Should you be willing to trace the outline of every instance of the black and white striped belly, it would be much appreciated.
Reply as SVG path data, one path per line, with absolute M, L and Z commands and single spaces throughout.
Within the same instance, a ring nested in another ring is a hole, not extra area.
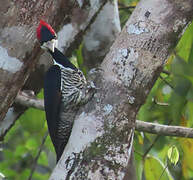
M 76 105 L 80 102 L 82 94 L 82 91 L 83 89 L 86 85 L 86 80 L 82 72 L 77 69 L 76 70 L 68 68 L 61 68 L 61 88 L 62 98 L 62 102 L 68 106 L 75 105 Z
M 74 119 L 77 111 L 79 107 L 78 105 L 81 101 L 82 98 L 84 98 L 85 94 L 84 90 L 86 86 L 86 80 L 82 72 L 77 69 L 76 70 L 68 68 L 60 68 L 61 70 L 61 93 L 62 97 L 61 102 L 59 119 L 58 126 L 58 130 L 57 137 L 67 142 L 69 138 L 71 131 Z

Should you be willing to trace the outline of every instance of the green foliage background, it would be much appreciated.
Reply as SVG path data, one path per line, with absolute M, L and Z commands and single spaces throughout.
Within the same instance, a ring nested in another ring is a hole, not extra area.
M 145 121 L 153 122 L 157 122 L 161 124 L 167 124 L 183 126 L 188 127 L 192 127 L 193 119 L 193 96 L 192 91 L 193 83 L 192 79 L 193 75 L 193 67 L 192 63 L 193 59 L 193 42 L 193 24 L 190 24 L 185 33 L 181 39 L 172 55 L 170 56 L 164 70 L 169 74 L 162 73 L 153 88 L 146 102 L 140 110 L 138 115 L 138 119 Z M 145 172 L 146 170 L 141 168 L 139 164 L 146 160 L 149 156 L 144 157 L 143 155 L 147 150 L 153 142 L 153 146 L 147 155 L 150 155 L 157 158 L 168 167 L 167 169 L 173 177 L 173 179 L 178 179 L 180 180 L 193 178 L 193 167 L 192 163 L 193 157 L 192 155 L 193 141 L 192 139 L 180 138 L 175 138 L 169 137 L 159 136 L 158 140 L 154 141 L 158 136 L 145 133 L 135 132 L 135 148 L 138 173 L 138 178 L 141 179 L 143 169 Z M 180 154 L 180 161 L 175 165 L 168 164 L 167 153 L 168 149 L 173 145 L 179 148 Z M 165 103 L 165 105 L 161 104 Z M 162 179 L 164 179 L 162 175 Z M 154 173 L 155 171 L 151 172 Z
M 178 126 L 192 127 L 193 123 L 193 24 L 190 24 L 171 56 L 169 57 L 163 72 L 155 84 L 145 103 L 138 113 L 137 119 L 149 122 L 157 122 L 161 124 L 180 125 Z M 188 180 L 193 179 L 193 140 L 185 138 L 168 137 L 139 132 L 135 131 L 134 147 L 137 176 L 138 179 L 149 180 L 169 180 L 173 179 L 178 180 Z M 29 177 L 34 160 L 37 154 L 44 135 L 47 131 L 47 125 L 45 119 L 45 115 L 43 111 L 30 108 L 22 115 L 9 132 L 1 145 L 0 158 L 0 173 L 6 176 L 6 180 L 25 180 Z M 48 178 L 55 164 L 55 153 L 50 139 L 48 136 L 43 147 L 42 152 L 38 160 L 37 167 L 33 175 L 33 180 L 44 180 Z M 131 7 L 136 5 L 138 1 L 120 0 L 119 2 L 121 23 L 122 27 L 132 12 L 133 8 Z M 173 146 L 174 146 L 179 150 L 180 158 L 176 165 L 172 164 L 167 157 L 168 149 Z M 83 70 L 86 74 L 84 67 L 81 67 L 83 62 L 82 51 L 82 43 L 77 51 L 76 50 L 72 58 Z M 38 96 L 39 98 L 43 98 L 43 94 L 41 91 Z
M 15 124 L 6 136 L 3 143 L 3 150 L 1 153 L 0 172 L 5 175 L 7 180 L 25 180 L 29 177 L 34 159 L 37 154 L 40 145 L 43 137 L 47 130 L 47 125 L 45 119 L 45 115 L 43 111 L 35 109 L 30 108 L 17 120 Z M 46 141 L 42 152 L 38 161 L 38 166 L 37 170 L 33 175 L 33 179 L 41 180 L 44 179 L 48 179 L 49 176 L 52 169 L 49 168 L 48 158 L 51 153 L 55 157 L 54 150 L 49 136 Z M 41 91 L 38 97 L 43 99 L 43 94 Z

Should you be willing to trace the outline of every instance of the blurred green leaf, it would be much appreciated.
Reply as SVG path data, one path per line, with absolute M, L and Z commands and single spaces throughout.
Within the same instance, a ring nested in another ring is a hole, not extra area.
M 119 14 L 120 18 L 121 28 L 123 28 L 123 27 L 127 21 L 129 17 L 132 13 L 134 9 L 135 8 L 125 8 L 127 7 L 136 6 L 139 0 L 119 0 Z
M 75 51 L 77 60 L 78 66 L 82 71 L 84 74 L 85 76 L 87 72 L 87 70 L 85 66 L 83 66 L 84 61 L 82 52 L 83 44 L 82 42 L 79 46 L 79 48 Z
M 173 93 L 171 98 L 170 101 L 170 106 L 168 110 L 170 111 L 172 118 L 172 124 L 175 124 L 176 125 L 180 123 L 181 119 L 185 109 L 184 109 L 187 102 L 186 98 L 178 95 L 179 94 Z
M 192 68 L 193 70 L 193 64 L 188 64 L 185 60 L 180 58 L 181 57 L 176 56 L 174 59 L 174 60 L 171 67 L 171 72 L 175 75 L 188 79 L 193 85 L 193 73 Z
M 48 165 L 48 159 L 46 153 L 43 151 L 42 151 L 40 156 L 38 160 L 38 164 L 40 164 L 46 166 Z
M 186 98 L 188 101 L 192 101 L 193 103 L 193 87 L 192 85 L 189 89 L 189 90 L 187 94 Z
M 46 139 L 45 146 L 51 151 L 55 153 L 54 147 L 51 141 L 51 139 L 49 135 Z
M 28 152 L 27 148 L 23 145 L 18 145 L 14 153 L 15 154 L 11 153 L 16 157 L 20 157 L 21 158 L 24 154 Z M 13 158 L 14 158 L 14 157 L 13 156 Z
M 137 179 L 142 179 L 143 165 L 142 161 L 142 157 L 137 153 L 135 151 L 135 165 L 136 171 Z
M 2 171 L 6 178 L 6 180 L 15 180 L 16 175 L 17 177 L 17 172 L 13 170 L 8 167 L 8 168 L 2 170 Z
M 35 109 L 31 108 L 29 109 L 21 116 L 19 120 L 22 127 L 26 130 L 31 133 L 37 133 L 41 132 L 44 128 L 45 116 L 45 112 Z
M 191 176 L 190 175 L 190 171 L 193 171 L 193 154 L 192 156 L 193 148 L 193 140 L 188 138 L 180 138 L 179 141 L 181 145 L 181 147 L 183 151 L 182 163 L 182 167 L 183 175 L 185 179 L 190 179 L 193 177 Z
M 188 102 L 186 108 L 187 106 L 186 111 L 186 115 L 185 113 L 187 120 L 187 124 L 188 122 L 187 127 L 193 127 L 193 120 L 192 122 L 193 118 L 193 102 L 189 102 L 191 101 Z
M 166 162 L 167 159 L 168 146 L 166 146 L 164 145 L 161 150 L 161 149 L 158 151 L 158 156 L 163 162 Z M 171 138 L 169 137 L 169 140 L 168 140 L 168 137 L 167 137 L 167 142 L 169 142 L 170 144 Z M 172 139 L 173 140 L 173 139 Z M 170 140 L 170 141 L 169 140 Z M 159 144 L 159 143 L 158 143 Z M 167 144 L 168 144 L 168 143 Z
M 179 152 L 176 146 L 173 146 L 169 148 L 168 151 L 168 158 L 172 164 L 173 163 L 175 166 L 179 160 Z
M 80 44 L 79 48 L 76 50 L 77 60 L 79 66 L 81 66 L 83 63 L 84 62 L 82 52 L 83 44 Z
M 169 101 L 170 106 L 169 109 L 171 113 L 173 122 L 171 123 L 175 124 L 179 124 L 183 115 L 184 115 L 186 107 L 187 101 L 188 103 L 187 99 L 188 95 L 191 90 L 192 85 L 191 84 L 188 80 L 178 76 L 174 78 L 175 82 L 175 87 L 173 92 L 172 93 L 171 97 Z
M 161 162 L 161 161 L 156 158 L 152 156 L 148 156 L 145 160 L 144 165 L 144 172 L 146 180 L 168 180 L 172 180 L 172 178 L 168 171 L 164 167 L 164 166 Z M 161 173 L 164 172 L 163 174 Z M 161 179 L 160 178 L 161 176 Z
M 191 63 L 193 60 L 193 59 L 189 57 L 192 57 L 193 51 L 192 53 L 193 49 L 192 50 L 193 42 L 193 23 L 189 25 L 182 37 L 176 48 L 176 51 L 179 56 L 186 61 L 189 61 Z
M 28 177 L 29 177 L 31 171 L 32 170 L 27 168 L 23 170 L 21 174 L 19 173 L 17 177 L 17 180 L 26 180 L 27 178 Z
M 37 98 L 42 99 L 44 98 L 43 89 L 37 94 Z
M 25 145 L 26 148 L 30 150 L 37 150 L 38 149 L 38 145 L 35 139 L 34 138 L 30 138 L 30 140 L 29 138 Z

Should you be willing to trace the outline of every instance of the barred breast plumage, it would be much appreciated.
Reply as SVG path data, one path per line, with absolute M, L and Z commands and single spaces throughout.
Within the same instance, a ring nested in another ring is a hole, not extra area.
M 85 98 L 85 93 L 88 89 L 86 80 L 83 74 L 80 70 L 60 67 L 61 71 L 61 96 L 62 96 L 61 100 L 61 104 L 59 116 L 60 119 L 58 125 L 57 137 L 67 142 L 69 138 L 75 116 L 81 102 L 81 100 Z

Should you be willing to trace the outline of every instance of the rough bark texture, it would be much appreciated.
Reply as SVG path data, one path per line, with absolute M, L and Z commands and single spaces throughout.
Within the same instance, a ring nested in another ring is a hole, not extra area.
M 20 89 L 33 90 L 36 94 L 43 87 L 43 79 L 44 73 L 48 68 L 51 63 L 51 58 L 44 53 L 43 55 L 40 49 L 39 44 L 36 40 L 36 28 L 41 18 L 51 24 L 58 33 L 59 30 L 58 36 L 60 44 L 59 43 L 60 48 L 67 54 L 71 54 L 72 50 L 78 45 L 86 30 L 95 18 L 97 14 L 106 2 L 106 0 L 99 0 L 82 1 L 66 0 L 50 1 L 52 0 L 26 1 L 22 0 L 14 1 L 1 0 L 0 15 L 1 15 L 0 22 L 0 100 L 0 126 L 6 125 L 10 127 L 18 117 L 25 109 L 17 106 L 11 107 L 8 113 L 7 113 L 9 107 L 12 105 L 17 94 Z M 7 121 L 7 119 L 13 119 L 8 123 L 2 121 Z M 6 132 L 1 133 L 2 138 Z M 64 45 L 66 49 L 62 49 Z M 7 116 L 5 118 L 6 112 Z
M 97 17 L 95 21 L 91 26 L 85 35 L 83 41 L 83 49 L 82 47 L 84 62 L 84 67 L 86 66 L 87 70 L 95 67 L 98 65 L 100 65 L 105 56 L 108 52 L 112 44 L 116 38 L 117 36 L 121 31 L 118 8 L 118 4 L 117 0 L 112 0 L 107 3 L 103 8 Z
M 136 115 L 140 107 L 144 102 L 155 81 L 159 75 L 165 62 L 171 51 L 175 46 L 181 35 L 183 30 L 192 19 L 193 15 L 193 2 L 190 0 L 181 1 L 177 0 L 142 0 L 137 6 L 121 33 L 114 43 L 101 66 L 101 70 L 97 74 L 95 81 L 96 86 L 99 88 L 95 96 L 79 113 L 76 118 L 71 136 L 63 155 L 52 174 L 49 180 L 70 179 L 88 179 L 92 180 L 113 179 L 124 179 L 128 163 L 131 153 L 135 120 Z M 130 180 L 135 179 L 130 175 Z

